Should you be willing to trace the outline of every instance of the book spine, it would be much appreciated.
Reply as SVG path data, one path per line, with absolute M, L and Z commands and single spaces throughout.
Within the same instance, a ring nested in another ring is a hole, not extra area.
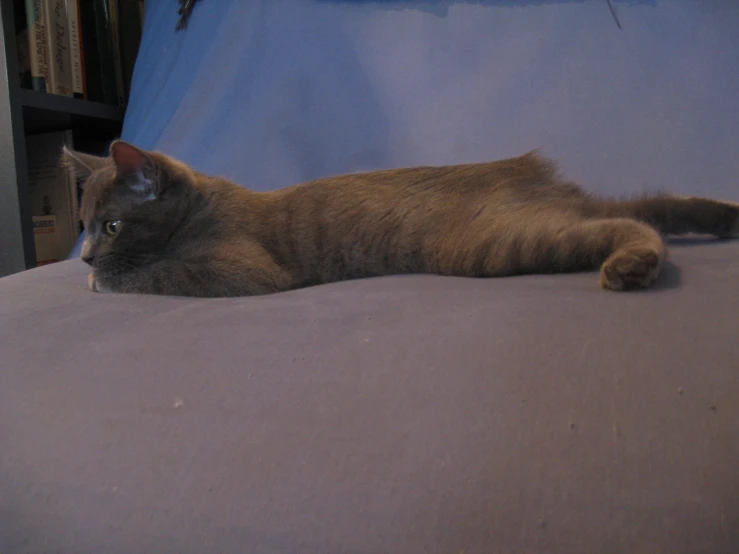
M 120 33 L 119 16 L 119 4 L 118 0 L 108 0 L 108 8 L 110 16 L 110 25 L 113 50 L 113 56 L 116 79 L 116 89 L 118 104 L 122 106 L 126 104 L 124 79 L 123 75 L 122 62 Z
M 31 78 L 30 53 L 29 48 L 28 27 L 26 26 L 24 21 L 23 27 L 16 35 L 16 45 L 18 56 L 18 71 L 20 79 L 20 87 L 26 89 L 33 89 Z
M 69 186 L 67 171 L 59 164 L 59 155 L 66 140 L 72 141 L 69 135 L 70 131 L 29 135 L 25 136 L 28 168 L 29 190 L 29 198 L 31 205 L 31 215 L 56 215 L 56 234 L 58 245 L 57 259 L 64 259 L 70 253 L 79 234 L 76 230 L 79 226 L 74 220 L 74 208 Z
M 119 19 L 120 25 L 121 59 L 123 71 L 124 89 L 127 104 L 130 96 L 133 72 L 141 40 L 141 34 L 142 28 L 140 6 L 139 2 L 124 0 L 119 2 L 120 10 L 120 15 Z
M 82 37 L 81 24 L 80 7 L 79 0 L 67 0 L 67 17 L 69 25 L 70 46 L 72 75 L 72 85 L 73 95 L 78 98 L 87 98 Z
M 75 244 L 81 232 L 80 225 L 79 199 L 78 181 L 76 171 L 73 164 L 67 164 L 66 169 L 66 175 L 68 191 L 69 205 L 71 244 Z M 69 149 L 74 149 L 73 134 L 72 130 L 66 130 L 63 136 L 64 145 Z
M 112 41 L 111 21 L 109 11 L 108 0 L 94 0 L 94 9 L 96 28 L 97 47 L 99 56 L 102 89 L 105 103 L 116 105 L 117 103 L 118 93 L 116 79 L 116 75 Z
M 66 96 L 73 96 L 72 86 L 71 63 L 69 32 L 69 27 L 66 15 L 66 0 L 46 0 L 47 30 L 46 34 L 49 47 L 50 85 L 46 88 L 50 93 Z
M 85 87 L 88 100 L 99 102 L 105 102 L 100 63 L 99 51 L 97 43 L 97 28 L 95 10 L 90 4 L 89 0 L 84 0 L 84 8 L 79 11 L 82 39 L 82 45 L 85 68 Z
M 41 0 L 25 0 L 26 8 L 29 48 L 29 52 L 31 71 L 31 86 L 34 91 L 46 92 L 46 76 L 47 72 L 46 57 L 46 34 L 44 24 L 43 12 Z
M 40 266 L 60 261 L 56 219 L 56 215 L 40 215 L 38 216 L 32 216 L 32 220 L 36 258 L 36 265 Z

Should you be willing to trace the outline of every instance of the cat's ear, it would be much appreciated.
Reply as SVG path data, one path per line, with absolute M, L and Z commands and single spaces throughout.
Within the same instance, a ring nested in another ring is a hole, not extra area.
M 64 146 L 62 152 L 60 162 L 65 167 L 70 167 L 74 169 L 77 175 L 84 179 L 88 177 L 95 171 L 105 166 L 108 162 L 108 158 L 78 152 Z
M 117 178 L 133 191 L 140 194 L 149 199 L 156 197 L 158 191 L 157 182 L 157 170 L 155 161 L 144 151 L 124 141 L 116 140 L 110 145 L 110 155 L 117 169 Z

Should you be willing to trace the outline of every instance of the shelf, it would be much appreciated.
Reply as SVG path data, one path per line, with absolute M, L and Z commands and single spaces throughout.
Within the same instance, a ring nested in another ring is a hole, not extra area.
M 85 117 L 116 121 L 122 121 L 125 112 L 125 108 L 58 95 L 43 93 L 25 89 L 20 89 L 20 102 L 22 106 L 32 108 Z

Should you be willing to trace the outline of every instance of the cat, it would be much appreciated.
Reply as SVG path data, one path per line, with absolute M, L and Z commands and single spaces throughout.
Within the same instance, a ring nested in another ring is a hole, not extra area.
M 112 142 L 107 158 L 65 150 L 61 157 L 86 179 L 81 200 L 81 214 L 86 234 L 80 257 L 94 268 L 88 280 L 92 291 L 210 297 L 260 295 L 348 279 L 404 273 L 430 273 L 442 275 L 480 277 L 600 270 L 599 286 L 615 291 L 650 287 L 658 277 L 667 253 L 663 234 L 700 233 L 726 238 L 739 236 L 739 204 L 709 199 L 659 195 L 624 201 L 597 198 L 559 177 L 554 163 L 533 151 L 519 157 L 488 163 L 383 170 L 321 179 L 269 192 L 253 192 L 224 178 L 205 175 L 162 153 L 144 150 L 121 140 Z

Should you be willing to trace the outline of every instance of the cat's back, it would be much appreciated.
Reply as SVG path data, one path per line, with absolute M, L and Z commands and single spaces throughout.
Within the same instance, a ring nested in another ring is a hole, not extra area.
M 358 189 L 373 187 L 390 188 L 403 191 L 437 191 L 449 193 L 466 192 L 473 190 L 510 186 L 543 185 L 554 183 L 556 179 L 556 169 L 554 163 L 540 156 L 535 150 L 521 156 L 497 161 L 450 165 L 409 167 L 348 174 L 320 179 L 297 185 L 296 190 L 315 190 L 324 189 L 332 192 L 345 187 Z
M 496 161 L 442 166 L 422 166 L 380 170 L 327 177 L 267 192 L 255 192 L 223 178 L 201 175 L 198 179 L 198 191 L 209 198 L 208 205 L 220 223 L 229 222 L 228 228 L 240 229 L 256 236 L 271 234 L 280 229 L 290 231 L 310 229 L 316 226 L 329 226 L 338 221 L 349 223 L 361 221 L 424 221 L 447 217 L 464 218 L 469 211 L 477 213 L 479 205 L 486 204 L 491 213 L 521 209 L 532 202 L 543 199 L 547 203 L 554 190 L 560 188 L 553 163 L 533 151 L 520 156 Z
M 496 161 L 451 165 L 408 167 L 338 175 L 313 180 L 268 192 L 256 193 L 225 178 L 198 174 L 197 187 L 200 192 L 218 202 L 249 203 L 254 205 L 285 199 L 301 198 L 305 200 L 325 196 L 337 197 L 347 194 L 370 194 L 375 197 L 388 193 L 392 195 L 424 192 L 454 195 L 483 190 L 544 186 L 555 184 L 557 180 L 555 163 L 539 155 L 537 151 L 532 151 L 520 156 Z

